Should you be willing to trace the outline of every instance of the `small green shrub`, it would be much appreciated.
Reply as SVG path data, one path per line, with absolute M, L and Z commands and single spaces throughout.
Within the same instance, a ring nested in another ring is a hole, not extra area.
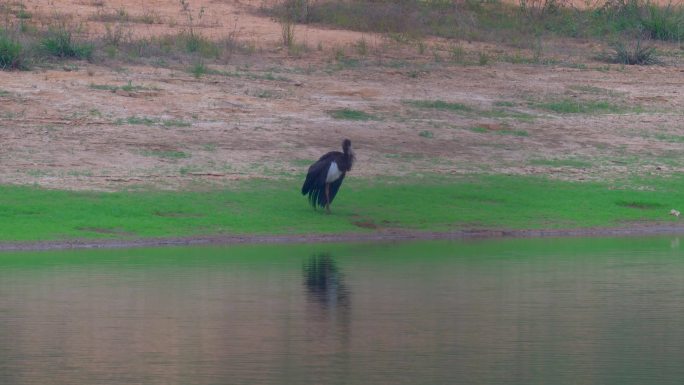
M 92 44 L 83 44 L 73 41 L 72 32 L 63 27 L 49 29 L 47 34 L 40 43 L 40 45 L 44 52 L 49 55 L 61 58 L 91 59 L 94 48 Z
M 189 69 L 189 72 L 193 74 L 198 79 L 209 72 L 208 68 L 207 67 L 204 63 L 203 61 L 200 61 L 196 63 Z
M 158 24 L 162 23 L 160 16 L 150 10 L 141 15 L 131 15 L 123 8 L 109 11 L 99 11 L 88 18 L 90 20 L 108 23 L 131 23 L 154 24 Z
M 653 46 L 643 46 L 640 39 L 639 39 L 633 44 L 626 44 L 622 42 L 618 42 L 612 45 L 613 52 L 606 54 L 604 58 L 609 63 L 632 65 L 650 65 L 659 64 L 660 62 L 656 55 L 656 48 Z
M 467 55 L 465 50 L 462 46 L 458 45 L 456 46 L 451 47 L 450 52 L 451 59 L 454 63 L 461 64 L 466 64 L 467 62 Z
M 26 67 L 26 61 L 22 44 L 4 33 L 5 32 L 0 31 L 0 69 L 5 70 L 22 69 Z
M 488 54 L 484 52 L 480 52 L 479 55 L 479 60 L 478 62 L 480 66 L 484 66 L 488 64 L 490 59 Z
M 213 42 L 201 35 L 192 33 L 189 33 L 180 35 L 185 42 L 185 46 L 188 53 L 197 53 L 205 57 L 216 57 L 219 55 L 220 51 L 219 47 Z
M 356 49 L 357 53 L 361 56 L 366 56 L 368 53 L 368 44 L 365 38 L 362 37 L 362 38 L 358 40 L 355 44 Z
M 18 19 L 22 20 L 26 20 L 31 19 L 33 15 L 29 12 L 28 12 L 24 9 L 22 8 L 18 10 L 15 15 Z

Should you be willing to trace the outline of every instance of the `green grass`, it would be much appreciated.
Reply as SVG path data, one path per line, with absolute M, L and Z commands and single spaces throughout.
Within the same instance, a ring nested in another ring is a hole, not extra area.
M 427 109 L 433 109 L 459 112 L 463 111 L 465 112 L 472 111 L 472 108 L 463 104 L 459 103 L 455 103 L 438 100 L 414 100 L 412 101 L 407 101 L 406 103 L 415 107 Z
M 521 121 L 525 121 L 529 122 L 534 120 L 536 117 L 533 115 L 526 113 L 512 110 L 497 108 L 490 110 L 482 110 L 477 112 L 478 116 L 500 119 L 513 119 Z
M 191 127 L 192 123 L 179 119 L 160 119 L 155 117 L 139 116 L 130 116 L 124 119 L 120 117 L 114 121 L 114 124 L 119 125 L 127 124 L 132 125 L 159 126 L 166 128 L 176 128 Z
M 440 100 L 410 100 L 403 103 L 421 109 L 427 109 L 458 113 L 463 115 L 485 117 L 499 119 L 513 119 L 523 121 L 532 121 L 536 118 L 534 115 L 505 108 L 496 108 L 488 110 L 479 109 L 460 103 L 452 102 L 448 102 Z M 514 103 L 498 102 L 494 106 L 501 107 L 512 107 Z
M 660 223 L 677 221 L 667 213 L 672 208 L 681 210 L 684 206 L 684 178 L 633 181 L 623 184 L 566 182 L 541 178 L 510 176 L 476 176 L 459 178 L 429 177 L 398 178 L 369 181 L 349 176 L 333 205 L 331 215 L 312 210 L 299 192 L 300 180 L 262 181 L 243 182 L 229 189 L 201 192 L 138 191 L 109 193 L 48 190 L 29 187 L 0 186 L 0 193 L 3 197 L 0 207 L 0 240 L 5 241 L 89 238 L 161 237 L 224 234 L 288 234 L 368 232 L 367 225 L 400 229 L 435 231 L 478 228 L 503 229 L 567 228 L 617 226 L 637 222 Z
M 345 108 L 343 109 L 332 110 L 328 112 L 332 117 L 336 119 L 347 120 L 368 121 L 369 120 L 379 120 L 375 115 L 370 114 L 363 111 Z
M 181 151 L 167 150 L 166 151 L 162 150 L 152 150 L 148 151 L 144 151 L 142 154 L 145 156 L 157 157 L 167 159 L 180 159 L 189 158 L 192 156 L 189 154 Z
M 531 159 L 529 164 L 538 166 L 557 167 L 585 168 L 589 168 L 593 165 L 590 162 L 576 159 Z
M 513 102 L 507 101 L 496 101 L 495 103 L 494 101 L 494 106 L 499 107 L 514 107 L 517 105 Z
M 655 134 L 655 138 L 659 140 L 674 143 L 683 143 L 684 141 L 684 136 L 678 135 L 659 134 Z
M 168 120 L 163 120 L 162 122 L 162 126 L 167 128 L 176 127 L 191 127 L 192 123 L 183 120 L 175 119 L 172 119 Z
M 498 135 L 509 135 L 521 137 L 525 137 L 529 136 L 529 132 L 522 130 L 517 130 L 505 128 L 500 129 L 496 129 L 496 130 L 481 126 L 476 126 L 469 129 L 470 131 L 478 133 L 486 133 Z
M 115 91 L 122 90 L 128 92 L 133 92 L 145 90 L 152 90 L 157 88 L 145 87 L 147 86 L 136 85 L 132 84 L 132 81 L 129 81 L 127 84 L 120 86 L 105 84 L 98 84 L 92 83 L 88 86 L 92 89 L 108 91 L 113 92 L 117 92 Z
M 597 95 L 616 96 L 622 95 L 623 93 L 609 89 L 598 87 L 587 85 L 571 85 L 566 88 L 571 90 L 589 94 Z
M 126 119 L 126 123 L 132 125 L 142 125 L 151 126 L 156 124 L 159 123 L 159 120 L 155 118 L 151 118 L 143 116 L 144 117 L 132 116 L 131 116 Z
M 561 100 L 547 102 L 533 103 L 532 106 L 541 109 L 563 114 L 571 114 L 575 113 L 580 114 L 609 114 L 624 113 L 628 111 L 626 108 L 616 105 L 604 100 L 593 100 L 571 99 L 563 99 Z

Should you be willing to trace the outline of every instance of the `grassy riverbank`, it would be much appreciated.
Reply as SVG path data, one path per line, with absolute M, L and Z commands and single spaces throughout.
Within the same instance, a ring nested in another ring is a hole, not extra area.
M 381 229 L 400 229 L 418 231 L 443 231 L 467 229 L 517 229 L 610 227 L 675 222 L 676 218 L 668 214 L 671 208 L 684 209 L 684 197 L 680 193 L 684 187 L 684 179 L 676 178 L 615 184 L 568 182 L 538 178 L 511 176 L 474 176 L 442 180 L 434 178 L 394 179 L 372 181 L 349 178 L 337 198 L 331 215 L 312 210 L 298 191 L 300 181 L 256 181 L 244 182 L 232 189 L 201 192 L 122 192 L 112 193 L 55 191 L 26 187 L 2 186 L 0 205 L 0 241 L 27 241 L 90 238 L 124 238 L 169 237 L 229 234 L 324 234 L 377 231 Z

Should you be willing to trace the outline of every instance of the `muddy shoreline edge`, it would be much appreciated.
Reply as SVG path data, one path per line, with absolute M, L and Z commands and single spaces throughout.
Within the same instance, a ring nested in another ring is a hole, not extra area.
M 479 229 L 444 232 L 400 231 L 378 231 L 369 233 L 321 234 L 252 235 L 222 235 L 160 238 L 112 239 L 85 239 L 17 242 L 0 241 L 0 251 L 36 251 L 82 249 L 110 249 L 160 247 L 203 246 L 224 246 L 243 244 L 286 244 L 311 243 L 381 242 L 419 241 L 424 240 L 465 240 L 521 238 L 561 238 L 584 237 L 617 237 L 671 235 L 684 235 L 684 224 L 674 224 L 670 225 L 647 225 L 620 227 L 564 229 L 516 229 L 507 230 L 495 229 Z

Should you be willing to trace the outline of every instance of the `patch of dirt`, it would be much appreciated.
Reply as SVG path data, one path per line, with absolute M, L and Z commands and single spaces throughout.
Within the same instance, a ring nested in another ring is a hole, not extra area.
M 377 229 L 378 227 L 379 226 L 372 221 L 356 221 L 351 223 L 355 225 L 356 226 L 361 228 L 372 229 Z
M 333 235 L 259 235 L 237 236 L 228 235 L 218 236 L 175 238 L 117 239 L 87 240 L 81 239 L 58 241 L 20 242 L 0 242 L 0 251 L 50 250 L 69 249 L 129 248 L 138 247 L 166 247 L 210 245 L 296 243 L 385 242 L 431 240 L 451 240 L 507 238 L 572 237 L 615 237 L 661 235 L 674 235 L 673 244 L 679 244 L 679 236 L 684 235 L 684 226 L 677 224 L 668 225 L 656 224 L 639 224 L 633 223 L 622 227 L 608 228 L 560 229 L 522 230 L 466 230 L 446 232 L 431 232 L 387 230 L 364 233 L 352 233 Z
M 253 11 L 261 5 L 256 0 L 244 1 L 192 1 L 192 12 L 206 9 L 200 21 L 195 17 L 196 32 L 215 39 L 231 35 L 254 46 L 254 52 L 233 55 L 228 61 L 206 64 L 213 71 L 198 78 L 189 73 L 187 65 L 149 66 L 124 61 L 102 64 L 79 62 L 28 71 L 0 73 L 0 182 L 77 190 L 118 190 L 136 187 L 166 189 L 220 187 L 241 179 L 303 177 L 309 161 L 326 152 L 338 148 L 343 138 L 351 138 L 358 161 L 349 177 L 448 175 L 476 173 L 539 174 L 567 180 L 607 180 L 631 174 L 670 175 L 684 171 L 684 132 L 680 115 L 684 102 L 682 66 L 676 57 L 669 66 L 631 67 L 608 66 L 592 59 L 601 47 L 588 43 L 563 40 L 545 42 L 545 54 L 557 61 L 555 65 L 515 64 L 493 60 L 485 66 L 449 62 L 449 42 L 436 39 L 424 41 L 428 47 L 422 55 L 413 44 L 401 44 L 375 35 L 297 25 L 296 37 L 310 48 L 295 56 L 280 48 L 280 24 Z M 93 14 L 124 9 L 131 15 L 154 14 L 159 22 L 125 24 L 133 37 L 172 34 L 190 27 L 177 2 L 157 0 L 53 1 L 25 0 L 26 9 L 40 19 L 62 18 L 83 23 L 85 34 L 101 34 L 106 24 L 93 20 Z M 589 103 L 607 102 L 621 107 L 620 112 L 559 114 L 539 106 L 550 101 Z M 512 52 L 532 56 L 530 51 L 466 41 L 457 42 L 466 54 Z M 327 111 L 345 108 L 365 112 L 378 119 L 346 120 L 333 118 Z M 468 106 L 467 111 L 418 107 L 409 101 L 440 101 Z M 546 159 L 576 161 L 581 167 L 544 165 Z M 360 55 L 353 46 L 362 37 L 369 43 L 368 55 Z M 341 49 L 349 60 L 337 60 Z M 126 84 L 139 88 L 126 92 Z

